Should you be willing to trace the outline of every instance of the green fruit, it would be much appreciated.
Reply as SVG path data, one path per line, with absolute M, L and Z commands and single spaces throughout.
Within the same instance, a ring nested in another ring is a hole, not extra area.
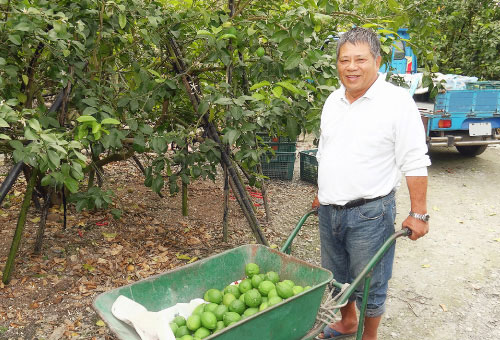
M 224 294 L 230 293 L 234 295 L 238 299 L 241 294 L 241 292 L 239 290 L 238 285 L 228 285 L 224 290 Z
M 273 271 L 270 271 L 266 273 L 266 280 L 273 282 L 275 284 L 279 282 L 280 280 L 279 275 L 277 273 Z
M 204 300 L 210 302 L 217 304 L 220 304 L 222 301 L 223 296 L 220 290 L 212 288 L 212 289 L 207 290 L 204 296 Z
M 179 339 L 182 340 L 191 340 L 195 339 L 190 335 L 188 334 L 183 336 Z
M 215 330 L 213 331 L 215 332 L 220 330 L 224 328 L 225 326 L 223 321 L 221 320 L 219 321 L 217 321 L 217 325 Z
M 297 285 L 292 288 L 293 294 L 294 295 L 296 295 L 302 293 L 304 290 L 305 289 L 301 286 Z
M 313 287 L 309 286 L 305 286 L 304 289 L 304 291 L 307 290 L 311 289 Z
M 175 334 L 175 336 L 179 338 L 185 335 L 190 334 L 190 332 L 187 326 L 183 325 L 178 328 Z
M 289 284 L 282 282 L 280 282 L 276 284 L 276 289 L 278 296 L 284 299 L 288 298 L 292 296 L 293 296 L 293 291 L 292 286 L 291 288 Z
M 240 314 L 239 314 L 235 312 L 226 312 L 223 317 L 223 319 L 225 326 L 228 326 L 233 323 L 238 322 L 241 318 Z
M 269 298 L 276 296 L 278 296 L 278 294 L 276 288 L 274 288 L 270 290 L 267 296 Z
M 186 325 L 189 330 L 194 332 L 195 331 L 199 328 L 201 327 L 201 319 L 200 315 L 196 314 L 193 314 L 187 318 Z
M 261 311 L 269 307 L 267 300 L 266 302 L 262 302 L 260 306 L 259 307 L 259 311 Z
M 268 293 L 275 288 L 275 286 L 273 282 L 269 281 L 265 280 L 267 281 L 263 281 L 259 284 L 258 289 L 262 296 L 268 296 Z
M 186 320 L 183 316 L 179 315 L 177 316 L 173 319 L 173 322 L 177 324 L 178 327 L 182 326 L 186 324 Z
M 210 312 L 214 312 L 215 310 L 219 305 L 215 303 L 210 303 L 206 305 L 205 304 L 204 311 Z
M 253 289 L 245 293 L 245 304 L 250 307 L 257 307 L 260 305 L 262 300 L 261 295 L 257 289 Z
M 274 296 L 269 298 L 267 304 L 269 305 L 267 306 L 272 306 L 277 304 L 283 301 L 284 300 L 280 297 L 278 296 Z
M 172 322 L 169 324 L 171 329 L 174 334 L 175 334 L 177 330 L 180 327 L 174 322 Z
M 259 57 L 260 57 L 264 56 L 265 52 L 265 49 L 263 47 L 259 47 L 256 51 L 256 55 Z
M 203 327 L 200 327 L 194 334 L 195 337 L 202 339 L 207 337 L 211 334 L 209 330 Z
M 244 304 L 245 300 L 245 294 L 241 294 L 239 298 L 239 300 L 243 302 Z
M 236 299 L 236 298 L 233 294 L 229 293 L 228 293 L 223 296 L 222 303 L 227 306 L 229 306 L 229 305 L 232 301 Z
M 248 263 L 245 267 L 245 273 L 248 278 L 252 278 L 255 275 L 259 274 L 260 270 L 259 266 L 257 264 L 253 263 Z
M 288 284 L 292 287 L 296 286 L 295 285 L 293 281 L 289 280 L 284 280 L 281 282 Z
M 246 308 L 246 304 L 238 299 L 235 300 L 230 303 L 229 307 L 229 311 L 231 312 L 235 312 L 241 315 L 245 310 Z
M 244 312 L 243 315 L 247 317 L 257 313 L 259 310 L 258 308 L 252 307 L 251 308 L 247 308 Z
M 203 312 L 201 316 L 201 325 L 206 328 L 210 330 L 215 329 L 217 324 L 217 319 L 214 313 L 210 312 Z
M 192 314 L 193 314 L 202 315 L 200 314 L 204 311 L 205 305 L 205 304 L 203 303 L 199 305 L 193 310 Z
M 262 302 L 267 302 L 268 301 L 268 297 L 264 296 L 262 296 Z
M 252 283 L 250 279 L 245 279 L 241 281 L 238 286 L 240 291 L 240 293 L 244 293 L 248 291 L 253 288 Z
M 260 275 L 254 275 L 251 280 L 252 286 L 254 288 L 258 288 L 259 284 L 264 281 L 263 280 Z
M 218 321 L 221 321 L 223 318 L 224 312 L 225 314 L 228 310 L 228 308 L 226 305 L 222 304 L 220 306 L 219 304 L 213 313 L 215 314 L 215 315 Z

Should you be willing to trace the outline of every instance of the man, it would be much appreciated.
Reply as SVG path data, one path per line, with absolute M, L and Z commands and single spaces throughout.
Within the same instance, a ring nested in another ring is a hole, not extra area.
M 428 157 L 424 130 L 417 107 L 407 91 L 386 82 L 378 72 L 381 61 L 379 39 L 373 31 L 357 27 L 342 35 L 338 42 L 337 51 L 337 68 L 342 87 L 330 95 L 324 105 L 321 120 L 321 134 L 318 149 L 318 195 L 312 205 L 318 209 L 320 229 L 322 265 L 333 272 L 335 279 L 341 283 L 352 282 L 390 235 L 394 234 L 395 208 L 395 191 L 401 182 L 401 174 L 405 174 L 411 202 L 411 213 L 401 224 L 412 231 L 411 239 L 415 240 L 425 235 L 429 230 L 426 203 Z M 377 331 L 385 306 L 388 282 L 392 274 L 394 251 L 393 246 L 374 269 L 364 324 L 363 340 L 377 339 Z M 345 307 L 341 308 L 341 320 L 325 327 L 319 338 L 338 338 L 356 333 L 358 322 L 356 312 L 356 303 L 360 308 L 361 292 L 359 288 Z

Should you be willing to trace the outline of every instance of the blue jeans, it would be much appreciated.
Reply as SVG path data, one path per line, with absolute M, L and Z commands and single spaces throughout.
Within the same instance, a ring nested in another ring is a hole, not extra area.
M 321 246 L 321 258 L 322 266 L 332 272 L 335 280 L 341 283 L 350 283 L 355 279 L 384 243 L 394 232 L 394 224 L 396 212 L 394 192 L 382 198 L 357 207 L 349 208 L 335 208 L 329 205 L 321 205 L 318 212 Z M 384 313 L 388 286 L 388 282 L 392 275 L 395 246 L 393 245 L 374 268 L 369 293 L 366 312 L 366 317 L 378 317 Z M 356 304 L 360 309 L 364 284 L 362 283 L 350 297 L 350 301 L 356 300 Z

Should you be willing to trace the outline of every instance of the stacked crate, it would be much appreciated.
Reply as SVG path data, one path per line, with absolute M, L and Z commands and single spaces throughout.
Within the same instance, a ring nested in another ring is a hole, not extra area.
M 307 182 L 317 185 L 318 169 L 318 163 L 316 157 L 317 149 L 310 150 L 305 150 L 300 152 L 300 179 Z
M 261 163 L 263 175 L 264 175 L 272 179 L 292 180 L 294 171 L 294 167 L 296 156 L 296 142 L 284 137 L 270 137 L 264 134 L 258 134 L 263 140 L 274 152 L 268 152 L 261 156 Z

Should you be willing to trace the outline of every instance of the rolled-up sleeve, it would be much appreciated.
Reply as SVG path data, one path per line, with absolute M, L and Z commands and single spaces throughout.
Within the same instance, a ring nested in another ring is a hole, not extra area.
M 405 176 L 427 176 L 427 167 L 431 164 L 429 156 L 427 155 L 428 149 L 426 142 L 425 130 L 417 107 L 410 96 L 403 101 L 400 113 L 396 122 L 395 131 L 396 136 L 395 141 L 395 153 L 397 166 Z

